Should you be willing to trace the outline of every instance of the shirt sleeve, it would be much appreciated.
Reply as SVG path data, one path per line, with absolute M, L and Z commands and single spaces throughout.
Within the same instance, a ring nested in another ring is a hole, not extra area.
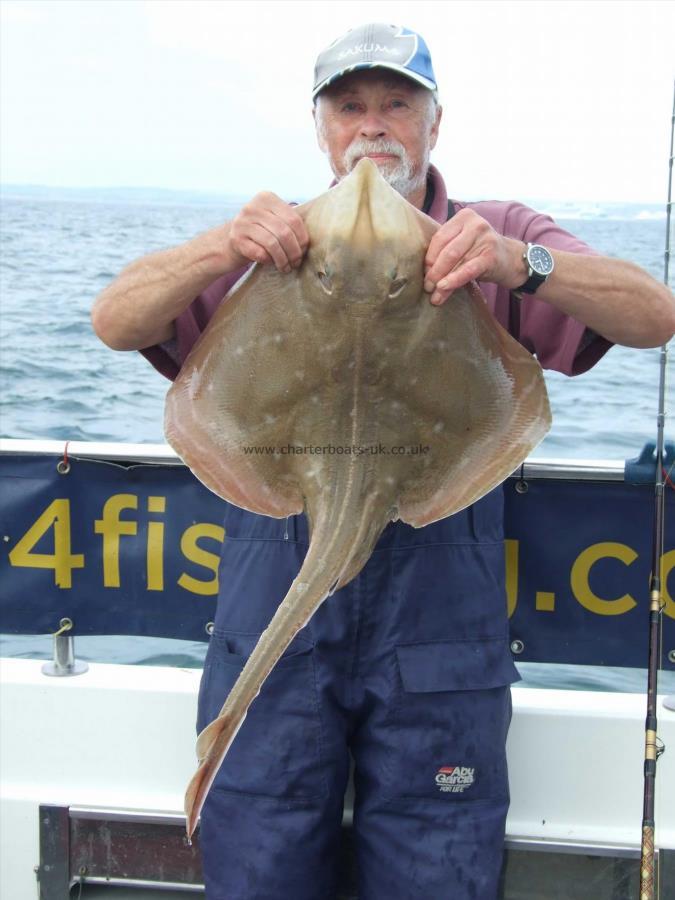
M 490 282 L 478 282 L 494 317 L 508 330 L 537 358 L 543 368 L 555 370 L 567 375 L 581 374 L 591 368 L 613 344 L 589 329 L 582 323 L 568 316 L 534 295 L 526 295 L 521 302 L 507 289 Z M 587 255 L 598 255 L 594 249 L 556 224 L 552 218 L 517 202 L 491 201 L 466 202 L 452 201 L 456 209 L 471 208 L 487 221 L 499 234 L 525 242 L 539 243 L 552 249 Z
M 163 375 L 170 380 L 175 380 L 186 358 L 213 315 L 220 303 L 229 291 L 251 267 L 247 266 L 222 276 L 205 289 L 175 321 L 175 337 L 164 343 L 145 348 L 139 352 Z
M 611 347 L 612 343 L 589 329 L 582 323 L 557 309 L 535 295 L 525 295 L 520 304 L 520 342 L 535 354 L 542 367 L 559 371 L 568 375 L 579 375 L 591 368 Z M 519 203 L 510 203 L 506 212 L 504 234 L 526 242 L 538 243 L 550 249 L 586 255 L 598 255 L 594 249 L 556 224 L 549 216 L 537 212 Z

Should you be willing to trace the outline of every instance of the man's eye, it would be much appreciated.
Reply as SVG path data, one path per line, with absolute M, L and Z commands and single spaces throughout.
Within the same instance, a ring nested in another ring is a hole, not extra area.
M 407 103 L 402 100 L 398 99 L 396 100 L 392 100 L 390 105 L 394 108 L 403 108 L 407 107 Z
M 356 103 L 354 102 L 350 102 L 343 104 L 342 109 L 343 111 L 347 111 L 348 112 L 354 111 L 358 108 Z

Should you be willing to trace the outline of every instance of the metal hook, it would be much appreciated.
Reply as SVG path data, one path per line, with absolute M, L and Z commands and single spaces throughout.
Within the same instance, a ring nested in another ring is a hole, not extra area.
M 65 617 L 60 620 L 59 625 L 59 629 L 53 633 L 53 637 L 58 637 L 64 633 L 71 630 L 73 627 L 73 623 L 71 619 L 67 617 Z
M 68 474 L 71 468 L 68 457 L 68 446 L 71 441 L 66 441 L 64 448 L 63 454 L 63 458 L 58 462 L 56 468 L 58 473 L 62 475 Z
M 524 494 L 528 492 L 529 486 L 527 482 L 524 477 L 524 462 L 520 465 L 519 479 L 515 485 L 515 490 L 520 494 Z

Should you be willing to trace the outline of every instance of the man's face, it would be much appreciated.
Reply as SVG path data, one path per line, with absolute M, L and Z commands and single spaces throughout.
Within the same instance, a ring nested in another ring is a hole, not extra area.
M 436 107 L 429 91 L 403 76 L 381 69 L 372 69 L 349 74 L 327 88 L 319 95 L 314 113 L 319 146 L 329 159 L 332 170 L 338 179 L 345 177 L 362 157 L 366 156 L 374 160 L 389 183 L 411 202 L 423 199 L 430 152 L 437 140 L 441 109 Z

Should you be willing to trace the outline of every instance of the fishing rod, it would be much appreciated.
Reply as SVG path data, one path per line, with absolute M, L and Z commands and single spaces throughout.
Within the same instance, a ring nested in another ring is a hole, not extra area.
M 644 785 L 639 900 L 655 900 L 655 883 L 654 810 L 656 767 L 658 759 L 664 749 L 657 737 L 657 681 L 660 658 L 660 630 L 662 610 L 665 604 L 662 596 L 661 567 L 664 545 L 664 518 L 666 475 L 663 461 L 665 411 L 665 387 L 668 347 L 667 343 L 661 347 L 657 428 L 653 548 L 650 587 L 647 711 L 645 730 Z M 664 284 L 669 285 L 670 229 L 672 202 L 672 183 L 675 122 L 675 87 L 674 83 L 669 162 L 668 197 L 666 212 L 666 240 L 664 270 Z

